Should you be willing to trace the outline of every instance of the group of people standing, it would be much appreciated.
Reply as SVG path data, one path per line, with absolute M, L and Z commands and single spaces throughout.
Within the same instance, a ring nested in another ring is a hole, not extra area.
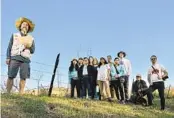
M 87 98 L 104 100 L 113 101 L 114 94 L 119 102 L 123 104 L 126 102 L 130 101 L 128 93 L 129 83 L 129 78 L 131 74 L 132 69 L 131 68 L 131 64 L 129 60 L 125 58 L 127 53 L 120 51 L 117 56 L 112 62 L 112 58 L 109 54 L 107 57 L 107 61 L 104 57 L 101 57 L 99 61 L 91 56 L 77 59 L 73 59 L 69 68 L 69 78 L 71 86 L 71 97 L 74 97 L 74 91 L 76 87 L 76 89 L 78 98 Z M 30 77 L 30 59 L 32 55 L 35 51 L 35 44 L 33 36 L 30 34 L 34 30 L 35 24 L 30 20 L 24 17 L 20 17 L 15 24 L 19 32 L 12 34 L 7 50 L 7 54 L 6 63 L 8 67 L 7 92 L 10 93 L 13 86 L 13 81 L 16 77 L 19 71 L 20 74 L 19 93 L 22 94 L 24 93 L 25 83 L 26 83 L 26 79 Z M 148 99 L 148 104 L 152 106 L 152 98 L 153 100 L 152 92 L 157 89 L 158 89 L 159 94 L 161 102 L 161 110 L 165 110 L 164 84 L 164 80 L 168 78 L 168 73 L 164 67 L 158 64 L 156 55 L 152 55 L 150 59 L 153 65 L 149 68 L 147 77 L 150 87 L 147 86 L 145 81 L 142 79 L 141 74 L 136 75 L 136 80 L 133 84 L 132 91 L 133 96 L 137 97 L 141 92 L 142 96 L 147 95 Z
M 110 102 L 112 102 L 115 95 L 120 104 L 124 104 L 133 100 L 130 99 L 128 94 L 129 90 L 129 78 L 132 72 L 131 63 L 126 57 L 126 53 L 122 51 L 121 51 L 117 53 L 117 57 L 112 61 L 112 59 L 111 55 L 107 55 L 107 60 L 103 57 L 101 57 L 99 62 L 96 57 L 95 58 L 91 56 L 89 58 L 87 57 L 77 59 L 73 59 L 69 68 L 69 79 L 71 86 L 71 97 L 74 98 L 74 91 L 76 87 L 76 89 L 78 98 L 87 98 L 103 100 L 107 100 Z M 161 110 L 165 109 L 164 87 L 164 82 L 163 78 L 164 78 L 168 77 L 168 73 L 164 67 L 157 63 L 157 57 L 154 55 L 150 57 L 152 64 L 148 71 L 148 81 L 150 86 L 148 87 L 146 83 L 142 78 L 141 74 L 137 74 L 136 79 L 137 80 L 133 83 L 132 90 L 132 96 L 134 96 L 134 100 L 135 100 L 141 92 L 143 96 L 147 95 L 148 99 L 148 104 L 149 106 L 153 104 L 152 102 L 153 98 L 152 92 L 157 89 L 158 89 L 160 98 L 161 100 Z
M 126 57 L 126 53 L 122 51 L 118 52 L 118 57 L 116 57 L 113 62 L 112 59 L 111 55 L 107 55 L 107 60 L 103 57 L 101 57 L 99 62 L 96 58 L 95 58 L 91 56 L 88 58 L 86 57 L 77 59 L 73 59 L 69 68 L 69 78 L 71 85 L 71 97 L 74 97 L 74 90 L 76 86 L 77 93 L 77 97 L 82 98 L 88 98 L 86 97 L 93 99 L 98 97 L 101 101 L 107 99 L 108 101 L 112 101 L 114 97 L 114 93 L 120 102 L 124 104 L 125 102 L 129 100 L 128 93 L 129 81 L 129 77 L 131 73 L 131 64 L 129 60 L 124 57 Z

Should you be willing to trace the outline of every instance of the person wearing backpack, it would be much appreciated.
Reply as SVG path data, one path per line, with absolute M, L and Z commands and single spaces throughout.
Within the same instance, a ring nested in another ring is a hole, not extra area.
M 116 71 L 114 65 L 113 61 L 112 63 L 112 59 L 111 55 L 108 55 L 107 58 L 108 64 L 110 67 L 110 79 L 111 77 L 110 82 L 110 88 L 111 98 L 114 99 L 114 91 L 117 92 L 115 91 L 116 81 L 115 77 Z M 117 94 L 116 96 L 119 101 L 119 97 Z
M 150 85 L 149 90 L 150 88 L 151 93 L 157 89 L 158 89 L 159 94 L 160 98 L 161 106 L 161 110 L 164 110 L 165 108 L 165 104 L 164 89 L 165 89 L 164 80 L 168 78 L 168 73 L 166 69 L 161 65 L 157 62 L 157 57 L 154 55 L 152 55 L 150 59 L 152 63 L 152 64 L 148 71 L 148 81 Z
M 120 65 L 120 60 L 117 56 L 114 60 L 114 64 L 116 72 L 115 77 L 115 81 L 116 79 L 115 84 L 115 88 L 114 86 L 116 94 L 116 95 L 119 100 L 119 101 L 121 104 L 125 104 L 126 99 L 125 96 L 124 84 L 125 80 L 126 72 L 126 68 L 122 65 Z

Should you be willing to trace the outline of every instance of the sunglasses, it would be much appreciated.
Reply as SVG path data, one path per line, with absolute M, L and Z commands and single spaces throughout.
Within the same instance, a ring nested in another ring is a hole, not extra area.
M 151 60 L 156 60 L 156 58 L 151 58 Z

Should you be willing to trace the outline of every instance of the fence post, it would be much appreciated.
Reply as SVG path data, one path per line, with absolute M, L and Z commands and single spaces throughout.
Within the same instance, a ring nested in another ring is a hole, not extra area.
M 52 91 L 53 85 L 55 77 L 56 70 L 58 66 L 60 53 L 57 55 L 57 56 L 54 69 L 53 71 L 52 80 L 51 81 L 49 90 L 48 95 L 50 98 Z

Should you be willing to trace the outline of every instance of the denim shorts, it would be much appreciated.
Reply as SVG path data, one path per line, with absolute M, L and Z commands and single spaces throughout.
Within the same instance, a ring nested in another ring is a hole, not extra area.
M 9 65 L 8 68 L 8 77 L 11 79 L 16 78 L 16 77 L 18 73 L 19 70 L 20 73 L 20 79 L 25 79 L 30 78 L 30 64 L 28 63 L 23 62 L 16 60 L 11 60 Z

